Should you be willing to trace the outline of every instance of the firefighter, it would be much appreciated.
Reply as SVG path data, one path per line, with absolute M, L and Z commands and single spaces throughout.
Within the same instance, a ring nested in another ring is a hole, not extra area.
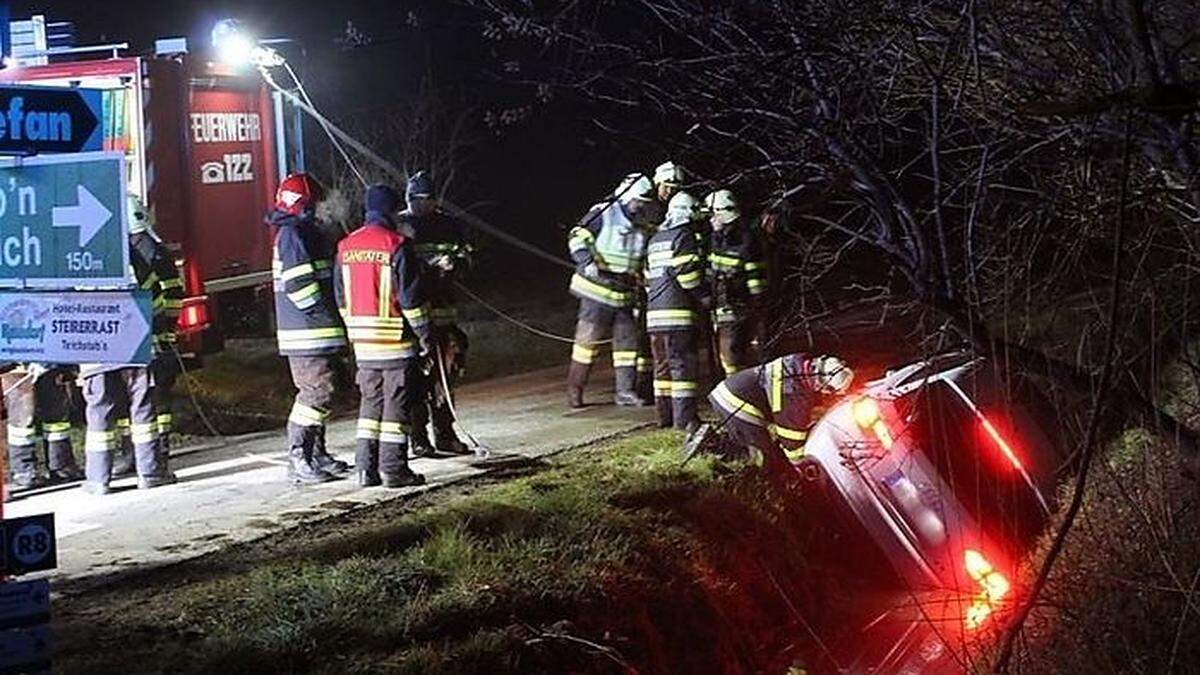
M 175 258 L 154 232 L 152 215 L 139 197 L 131 194 L 126 200 L 130 221 L 130 243 L 135 255 L 149 265 L 150 273 L 140 286 L 152 293 L 154 357 L 151 366 L 154 379 L 153 394 L 157 428 L 162 451 L 169 454 L 169 440 L 173 427 L 173 416 L 171 407 L 170 394 L 180 371 L 176 331 L 184 297 L 184 287 Z M 131 466 L 123 471 L 124 467 L 114 466 L 114 476 L 133 472 L 132 455 L 129 455 Z M 118 421 L 123 433 L 131 429 L 129 418 L 125 417 Z
M 435 345 L 428 307 L 420 283 L 420 268 L 411 241 L 395 229 L 400 196 L 388 185 L 373 185 L 367 189 L 364 225 L 340 242 L 335 260 L 335 292 L 358 363 L 357 381 L 361 392 L 355 465 L 359 484 L 364 487 L 377 486 L 392 488 L 423 484 L 425 478 L 409 469 L 407 454 L 410 415 L 423 377 L 422 367 Z
M 454 416 L 451 406 L 452 390 L 464 367 L 468 348 L 468 337 L 457 324 L 456 302 L 454 281 L 470 265 L 472 249 L 466 238 L 465 225 L 439 209 L 433 183 L 426 172 L 420 170 L 409 179 L 406 186 L 407 209 L 399 215 L 400 232 L 412 232 L 414 240 L 414 250 L 421 263 L 421 275 L 426 297 L 430 304 L 430 317 L 438 337 L 433 368 L 413 411 L 410 448 L 416 456 L 432 456 L 437 451 L 453 454 L 468 454 L 472 451 L 458 437 L 454 429 Z M 427 426 L 432 418 L 433 444 L 429 440 Z M 442 378 L 443 373 L 451 391 L 446 391 Z
M 801 353 L 793 353 L 736 373 L 724 380 L 709 395 L 709 400 L 718 416 L 719 428 L 734 446 L 761 454 L 765 464 L 770 470 L 801 458 L 809 429 L 815 420 L 814 411 L 822 396 L 840 394 L 847 391 L 853 379 L 853 372 L 842 360 L 833 356 L 811 356 Z
M 18 365 L 0 376 L 7 416 L 7 436 L 11 481 L 16 487 L 33 488 L 47 484 L 80 480 L 83 476 L 77 464 L 72 450 L 70 413 L 71 383 L 74 378 L 69 368 L 31 363 Z M 45 477 L 38 473 L 37 451 L 39 432 L 46 449 L 45 464 L 49 474 Z
M 713 322 L 715 323 L 720 364 L 727 376 L 754 365 L 753 343 L 757 329 L 759 304 L 766 290 L 766 269 L 761 242 L 742 213 L 732 191 L 722 189 L 707 195 L 705 202 L 709 211 L 712 235 L 708 259 L 714 290 Z
M 669 205 L 670 200 L 681 190 L 685 180 L 685 173 L 683 167 L 671 161 L 667 161 L 656 167 L 653 178 L 656 196 L 659 203 L 665 210 Z
M 85 474 L 84 491 L 100 496 L 110 492 L 109 484 L 114 474 L 113 457 L 121 442 L 121 427 L 117 421 L 127 410 L 139 490 L 175 483 L 177 478 L 169 469 L 169 458 L 160 431 L 160 410 L 155 407 L 158 400 L 154 370 L 151 366 L 128 364 L 80 364 L 80 377 L 86 407 Z M 152 299 L 152 327 L 157 338 L 153 342 L 154 360 L 175 357 L 161 352 L 170 343 L 163 333 L 174 330 L 174 320 L 168 318 L 169 304 L 166 300 L 168 293 L 162 282 L 177 275 L 175 266 L 163 244 L 148 233 L 149 220 L 140 200 L 131 200 L 129 211 L 130 223 L 129 256 L 135 279 L 139 287 L 150 292 Z
M 268 224 L 277 228 L 273 248 L 273 281 L 279 353 L 287 358 L 293 382 L 297 392 L 287 421 L 288 477 L 295 484 L 310 484 L 326 482 L 348 471 L 348 465 L 328 454 L 325 447 L 326 424 L 332 403 L 339 360 L 347 345 L 346 331 L 338 314 L 332 283 L 334 245 L 317 225 L 316 208 L 324 196 L 322 187 L 309 174 L 297 173 L 284 178 L 277 190 L 274 207 L 265 219 Z
M 575 409 L 583 406 L 583 392 L 601 343 L 611 337 L 616 386 L 615 403 L 621 406 L 638 406 L 648 404 L 635 390 L 639 341 L 638 321 L 635 316 L 649 226 L 655 213 L 654 186 L 645 175 L 636 173 L 627 176 L 617 188 L 611 201 L 593 206 L 569 235 L 569 250 L 577 269 L 570 282 L 570 292 L 581 300 L 568 379 L 568 404 Z
M 698 425 L 697 404 L 698 388 L 697 325 L 708 303 L 704 264 L 693 230 L 699 202 L 687 192 L 679 192 L 671 198 L 664 221 L 648 244 L 646 277 L 648 285 L 647 329 L 650 335 L 654 364 L 654 397 L 660 426 L 692 430 Z

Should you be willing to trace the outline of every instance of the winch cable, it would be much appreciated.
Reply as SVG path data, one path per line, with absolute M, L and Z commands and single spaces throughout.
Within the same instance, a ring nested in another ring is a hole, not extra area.
M 264 78 L 268 84 L 293 104 L 317 120 L 330 137 L 339 139 L 366 158 L 396 180 L 406 181 L 407 177 L 403 171 L 343 130 L 318 111 L 313 105 L 296 94 L 279 86 L 268 74 L 264 72 Z M 552 264 L 570 270 L 575 270 L 574 264 L 541 249 L 492 225 L 478 216 L 446 200 L 441 200 L 440 204 L 449 214 L 462 220 L 476 229 Z M 487 310 L 533 334 L 549 339 L 573 344 L 575 340 L 538 329 L 515 318 L 486 301 L 456 282 L 461 289 Z M 610 204 L 620 199 L 624 192 L 632 188 L 632 183 L 619 194 L 614 194 L 605 204 Z M 589 344 L 597 346 L 612 343 L 610 339 Z

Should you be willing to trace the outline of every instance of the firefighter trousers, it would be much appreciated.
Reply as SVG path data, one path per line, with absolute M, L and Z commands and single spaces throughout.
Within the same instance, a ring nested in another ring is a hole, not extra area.
M 686 429 L 698 423 L 698 410 L 697 397 L 699 393 L 697 343 L 696 330 L 677 330 L 666 332 L 655 332 L 650 335 L 654 364 L 654 396 L 660 426 Z
M 469 343 L 467 335 L 454 323 L 438 327 L 438 346 L 450 391 L 446 391 L 435 359 L 431 373 L 422 379 L 422 388 L 417 396 L 411 419 L 411 433 L 415 444 L 428 445 L 428 424 L 432 419 L 434 447 L 459 442 L 453 427 L 454 417 L 450 403 L 457 382 L 465 366 Z
M 37 472 L 36 448 L 39 437 L 46 443 L 46 467 L 52 471 L 75 468 L 76 462 L 72 451 L 70 414 L 71 386 L 70 380 L 62 370 L 49 370 L 36 379 L 22 371 L 9 372 L 0 377 L 0 385 L 7 394 L 4 401 L 7 412 L 7 436 L 9 455 L 9 466 L 13 476 L 33 478 Z
M 754 366 L 757 362 L 752 343 L 755 331 L 755 322 L 745 318 L 741 318 L 735 321 L 716 324 L 717 341 L 720 363 L 726 376 Z
M 130 429 L 137 474 L 143 477 L 161 477 L 168 473 L 166 453 L 160 443 L 157 418 L 154 406 L 154 377 L 150 367 L 127 367 L 91 375 L 83 380 L 83 394 L 86 405 L 85 475 L 88 482 L 107 485 L 111 478 L 113 452 L 120 444 L 121 436 L 117 421 L 127 404 L 131 422 Z
M 420 373 L 415 359 L 405 359 L 402 367 L 381 369 L 359 368 L 356 377 L 361 396 L 356 435 L 356 470 L 391 475 L 402 473 L 407 467 L 407 454 L 409 427 L 411 412 L 420 389 Z
M 301 452 L 306 459 L 311 459 L 314 450 L 322 449 L 326 423 L 335 391 L 336 354 L 309 356 L 288 356 L 288 363 L 293 383 L 297 390 L 286 427 L 289 451 Z
M 612 338 L 612 360 L 615 373 L 616 389 L 618 393 L 634 393 L 636 388 L 637 366 L 640 338 L 633 307 L 617 308 L 588 299 L 581 299 L 572 352 L 572 361 L 568 379 L 570 387 L 582 389 L 586 385 L 591 368 L 600 350 L 598 343 Z

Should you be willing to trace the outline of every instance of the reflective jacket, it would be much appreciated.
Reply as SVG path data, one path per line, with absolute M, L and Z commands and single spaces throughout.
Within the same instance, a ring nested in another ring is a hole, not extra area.
M 404 359 L 414 358 L 431 343 L 429 311 L 421 286 L 419 266 L 411 241 L 391 228 L 389 223 L 369 221 L 340 242 L 335 260 L 335 294 L 360 368 L 385 369 L 402 367 Z
M 170 347 L 176 343 L 176 331 L 184 294 L 183 282 L 173 254 L 163 243 L 147 230 L 130 234 L 131 261 L 139 287 L 151 293 L 153 320 L 153 343 L 156 354 L 170 352 Z
M 647 330 L 652 333 L 692 329 L 699 321 L 707 288 L 704 263 L 693 227 L 685 223 L 669 227 L 665 225 L 651 238 L 648 246 L 646 274 L 647 285 Z
M 272 270 L 279 353 L 285 356 L 307 356 L 336 353 L 347 345 L 346 332 L 337 312 L 332 279 L 333 246 L 314 224 L 277 210 L 268 215 L 267 221 L 278 228 L 274 241 Z
M 578 271 L 571 278 L 570 291 L 575 296 L 619 308 L 633 307 L 637 299 L 637 292 L 644 263 L 648 234 L 630 220 L 619 201 L 595 205 L 569 234 L 569 251 Z M 593 263 L 599 268 L 599 275 L 586 276 L 583 269 Z
M 456 315 L 454 282 L 470 263 L 472 248 L 467 240 L 465 227 L 462 222 L 439 210 L 428 216 L 419 217 L 405 210 L 398 218 L 398 231 L 412 233 L 415 254 L 422 264 L 422 283 L 431 308 L 431 319 L 436 326 L 447 326 L 456 322 Z
M 731 418 L 741 423 L 730 425 L 731 433 L 743 435 L 738 441 L 765 451 L 776 444 L 783 449 L 788 458 L 794 461 L 802 457 L 809 430 L 814 421 L 814 410 L 818 397 L 813 365 L 808 355 L 797 353 L 778 358 L 762 365 L 735 373 L 717 386 L 709 395 L 709 400 L 722 421 Z
M 713 230 L 708 260 L 714 291 L 714 318 L 717 323 L 730 323 L 746 318 L 755 300 L 767 290 L 766 265 L 762 245 L 758 235 L 744 218 L 739 218 L 720 230 Z

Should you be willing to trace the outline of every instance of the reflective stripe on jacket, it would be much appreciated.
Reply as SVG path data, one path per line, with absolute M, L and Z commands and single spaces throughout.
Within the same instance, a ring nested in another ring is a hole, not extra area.
M 420 279 L 419 265 L 409 240 L 383 223 L 368 222 L 343 240 L 338 247 L 335 262 L 335 294 L 360 368 L 394 368 L 402 366 L 402 360 L 417 357 L 419 350 L 417 340 L 426 344 L 430 341 L 430 318 Z
M 570 233 L 568 246 L 572 259 L 580 270 L 592 263 L 600 270 L 597 277 L 588 277 L 578 272 L 571 279 L 570 290 L 573 295 L 619 308 L 630 307 L 635 303 L 637 287 L 644 264 L 647 234 L 631 221 L 618 201 L 595 205 Z
M 743 427 L 753 437 L 757 428 L 765 437 L 738 439 L 745 443 L 756 445 L 768 437 L 782 448 L 789 459 L 796 460 L 803 456 L 803 448 L 814 419 L 813 412 L 817 398 L 809 356 L 797 353 L 778 358 L 756 367 L 735 373 L 717 386 L 709 395 L 709 400 L 722 419 L 733 418 L 744 424 L 732 426 L 733 434 Z
M 706 293 L 705 268 L 693 230 L 688 225 L 661 229 L 652 237 L 648 246 L 646 276 L 648 285 L 647 296 L 647 331 L 652 332 L 663 332 L 690 329 L 699 323 L 703 297 Z
M 759 236 L 743 218 L 739 218 L 721 229 L 712 233 L 711 248 L 708 258 L 710 274 L 715 287 L 714 317 L 717 323 L 730 323 L 744 318 L 753 302 L 767 291 L 767 273 L 764 254 Z
M 313 223 L 305 223 L 298 217 L 275 212 L 267 220 L 278 227 L 274 241 L 272 270 L 279 352 L 285 356 L 306 356 L 335 353 L 347 346 L 346 331 L 337 313 L 332 280 L 332 245 Z

